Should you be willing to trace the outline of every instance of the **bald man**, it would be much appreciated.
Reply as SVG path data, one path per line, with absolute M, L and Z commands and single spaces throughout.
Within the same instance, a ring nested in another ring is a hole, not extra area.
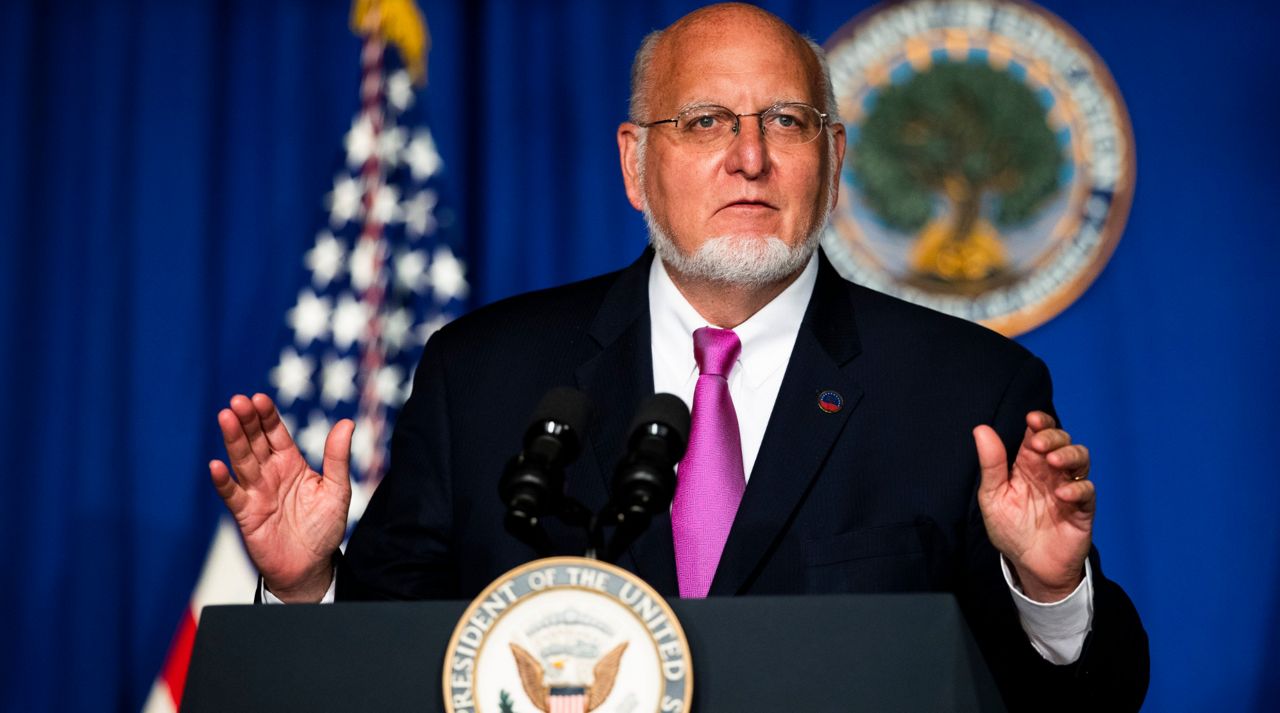
M 932 590 L 955 592 L 1010 708 L 1137 709 L 1146 691 L 1148 666 L 1147 638 L 1130 600 L 1102 574 L 1091 540 L 1096 498 L 1087 450 L 1056 425 L 1048 369 L 1028 351 L 986 329 L 881 295 L 840 279 L 817 246 L 837 196 L 845 143 L 822 50 L 774 16 L 748 5 L 706 7 L 645 38 L 633 66 L 630 117 L 616 132 L 627 197 L 648 223 L 652 248 L 618 273 L 489 305 L 447 326 L 430 339 L 393 437 L 391 467 L 341 559 L 336 556 L 350 497 L 347 473 L 352 423 L 338 423 L 327 441 L 323 475 L 308 469 L 267 396 L 235 397 L 219 415 L 231 465 L 212 464 L 212 480 L 236 518 L 271 600 L 470 598 L 501 573 L 536 556 L 504 531 L 495 481 L 541 395 L 558 385 L 584 390 L 599 408 L 582 458 L 567 471 L 568 493 L 595 510 L 606 502 L 612 466 L 623 451 L 629 420 L 641 401 L 655 392 L 675 393 L 691 405 L 695 427 L 669 518 L 660 518 L 619 560 L 669 597 Z M 556 552 L 578 555 L 586 544 L 575 530 L 552 521 L 547 529 Z

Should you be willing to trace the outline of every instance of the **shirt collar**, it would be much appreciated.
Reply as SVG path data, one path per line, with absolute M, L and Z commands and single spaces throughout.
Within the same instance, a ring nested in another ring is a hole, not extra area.
M 816 282 L 818 268 L 816 250 L 801 274 L 781 293 L 735 329 L 743 347 L 735 368 L 741 370 L 743 380 L 748 387 L 757 388 L 771 375 L 787 363 Z M 653 338 L 659 346 L 654 355 L 671 372 L 690 376 L 697 370 L 692 345 L 692 334 L 696 329 L 710 325 L 687 301 L 671 279 L 661 260 L 655 256 L 651 266 L 648 291 Z

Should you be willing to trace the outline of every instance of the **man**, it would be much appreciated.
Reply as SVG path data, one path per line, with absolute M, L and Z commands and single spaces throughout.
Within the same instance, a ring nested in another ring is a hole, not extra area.
M 1088 452 L 1055 424 L 1047 369 L 1037 358 L 992 332 L 849 284 L 838 277 L 815 247 L 834 201 L 845 144 L 820 50 L 775 17 L 748 5 L 705 7 L 646 39 L 633 70 L 631 119 L 617 130 L 627 197 L 649 222 L 653 250 L 623 272 L 490 305 L 442 329 L 428 344 L 393 438 L 391 467 L 342 558 L 336 557 L 350 495 L 347 473 L 352 422 L 335 425 L 326 445 L 323 476 L 307 468 L 267 396 L 235 397 L 218 418 L 238 480 L 221 461 L 210 464 L 214 484 L 233 512 L 271 598 L 289 602 L 341 598 L 467 598 L 534 553 L 504 532 L 495 481 L 540 396 L 556 385 L 575 385 L 598 405 L 583 457 L 567 473 L 569 493 L 592 508 L 601 507 L 635 407 L 654 390 L 674 392 L 692 404 L 694 426 L 670 519 L 658 520 L 620 560 L 667 596 L 938 590 L 955 592 L 1011 709 L 1096 705 L 1136 709 L 1146 691 L 1147 638 L 1124 591 L 1103 577 L 1090 541 L 1095 502 Z M 584 544 L 572 529 L 551 521 L 548 535 L 561 553 L 580 553 Z

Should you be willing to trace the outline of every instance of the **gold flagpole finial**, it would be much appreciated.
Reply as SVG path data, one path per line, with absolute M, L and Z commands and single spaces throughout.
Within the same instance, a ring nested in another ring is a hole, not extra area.
M 430 47 L 430 36 L 425 19 L 413 0 L 354 0 L 350 20 L 352 31 L 363 38 L 375 34 L 384 41 L 396 47 L 415 84 L 422 87 L 426 82 L 427 53 Z

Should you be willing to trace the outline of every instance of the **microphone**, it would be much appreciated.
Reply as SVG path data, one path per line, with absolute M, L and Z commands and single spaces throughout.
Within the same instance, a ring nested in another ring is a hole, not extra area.
M 508 462 L 499 481 L 499 495 L 507 510 L 504 523 L 508 531 L 540 552 L 550 548 L 550 544 L 541 528 L 541 518 L 560 511 L 564 498 L 564 469 L 580 455 L 586 425 L 590 418 L 591 406 L 589 398 L 578 390 L 566 387 L 557 387 L 548 392 L 538 405 L 523 439 L 523 449 Z
M 648 526 L 653 516 L 669 511 L 676 484 L 674 469 L 685 453 L 690 427 L 690 412 L 682 400 L 672 394 L 660 393 L 653 396 L 642 404 L 632 424 L 627 453 L 616 468 L 612 483 L 612 496 L 602 515 L 602 524 L 614 524 L 618 527 L 608 550 L 607 559 L 613 560 Z

